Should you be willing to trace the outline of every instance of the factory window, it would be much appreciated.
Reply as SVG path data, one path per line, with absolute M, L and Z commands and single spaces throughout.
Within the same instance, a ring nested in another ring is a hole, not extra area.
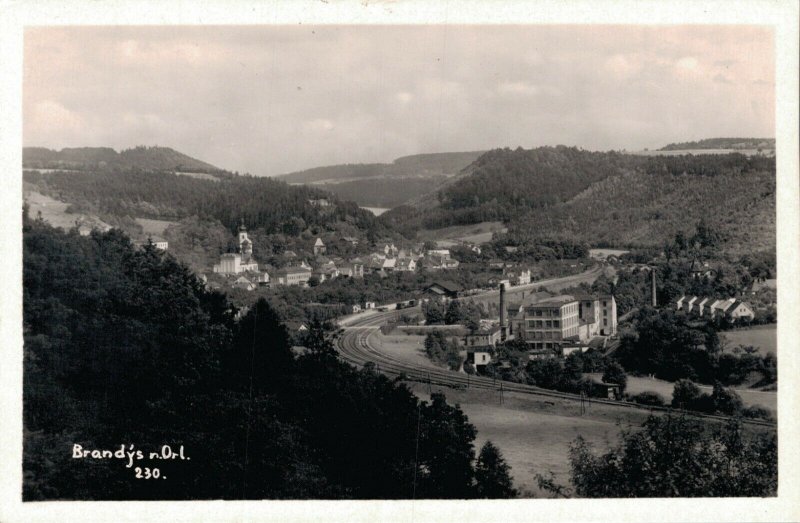
M 560 326 L 560 321 L 558 320 L 554 320 L 553 323 L 553 327 L 559 328 Z
M 552 322 L 551 320 L 547 320 L 546 322 L 545 320 L 545 327 L 550 328 L 552 327 Z
M 605 301 L 602 302 L 603 307 L 606 307 L 607 306 L 607 302 Z
M 535 316 L 540 317 L 542 316 L 542 311 L 540 310 L 536 310 L 535 312 Z
M 608 324 L 607 319 L 604 318 L 603 322 L 604 326 L 607 326 Z
M 608 315 L 608 311 L 604 309 L 603 312 L 603 316 L 607 316 Z

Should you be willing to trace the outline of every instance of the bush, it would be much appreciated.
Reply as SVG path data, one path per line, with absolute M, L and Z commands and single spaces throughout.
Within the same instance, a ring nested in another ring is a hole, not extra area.
M 753 406 L 744 407 L 740 412 L 742 416 L 746 418 L 761 419 L 771 421 L 774 419 L 771 411 L 768 409 L 760 405 L 751 405 Z
M 660 394 L 653 392 L 649 391 L 645 391 L 638 394 L 631 396 L 630 400 L 636 403 L 644 405 L 659 406 L 664 406 L 666 403 L 664 398 Z
M 691 408 L 690 406 L 700 397 L 701 393 L 700 388 L 690 380 L 686 379 L 681 379 L 675 383 L 673 391 L 672 406 L 678 408 Z

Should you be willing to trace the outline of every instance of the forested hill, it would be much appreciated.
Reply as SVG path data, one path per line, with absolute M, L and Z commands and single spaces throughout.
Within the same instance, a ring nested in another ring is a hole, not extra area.
M 332 182 L 363 178 L 383 177 L 428 176 L 455 174 L 478 158 L 484 152 L 458 152 L 423 154 L 407 156 L 398 158 L 391 163 L 355 164 L 349 164 L 317 167 L 280 176 L 281 180 L 292 183 Z
M 171 172 L 151 171 L 138 169 L 122 170 L 99 169 L 92 171 L 70 172 L 25 172 L 24 181 L 50 197 L 71 204 L 72 211 L 96 215 L 108 223 L 116 223 L 133 218 L 176 220 L 194 216 L 204 220 L 219 222 L 233 232 L 242 221 L 252 229 L 260 229 L 266 234 L 282 232 L 297 234 L 309 228 L 332 228 L 342 222 L 362 233 L 378 234 L 385 229 L 372 214 L 359 208 L 355 203 L 338 201 L 329 194 L 315 188 L 290 186 L 283 182 L 264 177 L 226 175 L 215 181 L 177 175 Z M 328 199 L 330 206 L 322 207 L 315 205 L 315 200 Z
M 96 147 L 64 148 L 59 151 L 38 147 L 23 147 L 23 167 L 34 169 L 52 169 L 91 170 L 99 168 L 112 168 L 123 169 L 134 168 L 150 170 L 169 170 L 207 173 L 221 171 L 218 167 L 191 157 L 167 147 L 154 147 L 139 146 L 124 150 L 118 153 L 114 149 L 106 147 Z
M 684 142 L 678 143 L 672 143 L 660 149 L 662 151 L 685 150 L 722 149 L 730 149 L 734 150 L 741 149 L 775 149 L 775 138 L 711 138 L 697 141 Z
M 381 220 L 410 234 L 420 227 L 428 229 L 498 220 L 506 222 L 511 230 L 539 237 L 569 237 L 597 245 L 659 244 L 703 216 L 730 234 L 731 241 L 742 245 L 756 237 L 765 248 L 774 247 L 775 199 L 775 158 L 736 154 L 714 155 L 642 156 L 610 152 L 592 152 L 569 147 L 559 146 L 525 150 L 497 149 L 484 154 L 462 173 L 417 208 L 404 206 L 382 215 Z
M 291 183 L 313 184 L 333 193 L 343 199 L 355 201 L 364 206 L 389 208 L 397 206 L 431 192 L 446 182 L 448 178 L 458 173 L 480 156 L 483 152 L 455 152 L 412 155 L 399 158 L 390 163 L 358 164 L 337 165 L 320 167 L 283 175 L 279 179 Z

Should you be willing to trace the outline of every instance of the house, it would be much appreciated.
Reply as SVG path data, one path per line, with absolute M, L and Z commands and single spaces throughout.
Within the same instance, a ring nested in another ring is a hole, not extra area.
M 486 366 L 491 362 L 492 358 L 490 352 L 483 350 L 468 350 L 467 352 L 466 363 L 472 364 L 478 371 L 484 370 Z
M 144 240 L 137 240 L 132 242 L 134 246 L 139 247 L 143 247 L 149 244 L 153 245 L 157 249 L 164 251 L 168 250 L 168 242 L 164 239 L 160 237 L 156 236 L 151 236 Z M 87 235 L 92 231 L 89 228 L 89 233 L 83 234 L 83 230 L 79 229 L 81 235 Z
M 357 263 L 352 261 L 343 264 L 340 266 L 339 271 L 340 275 L 345 276 L 356 278 L 363 278 L 364 274 L 364 267 L 363 263 Z
M 360 313 L 362 310 L 360 305 L 356 304 L 351 306 L 351 312 L 354 314 Z
M 734 298 L 719 300 L 703 297 L 693 297 L 687 298 L 684 296 L 676 301 L 677 310 L 683 309 L 686 313 L 702 317 L 707 317 L 711 319 L 718 318 L 726 318 L 730 321 L 735 322 L 739 320 L 752 320 L 755 316 L 752 307 L 747 303 Z
M 254 290 L 257 286 L 244 276 L 240 276 L 232 285 L 231 287 L 245 290 L 250 291 Z
M 275 284 L 282 285 L 293 286 L 291 285 L 307 286 L 312 272 L 309 268 L 298 266 L 294 266 L 292 267 L 286 267 L 277 271 L 275 275 Z
M 443 299 L 450 299 L 457 298 L 463 290 L 461 286 L 455 283 L 447 281 L 437 281 L 430 285 L 424 289 L 424 293 Z
M 365 301 L 365 305 L 364 309 L 366 310 L 375 309 L 376 307 L 376 302 L 367 301 L 366 303 Z
M 345 236 L 341 238 L 341 241 L 352 246 L 356 246 L 360 243 L 359 242 L 358 238 L 349 236 Z
M 465 347 L 485 347 L 489 346 L 494 347 L 497 343 L 501 341 L 501 330 L 500 326 L 495 326 L 491 328 L 479 330 L 473 333 L 469 333 L 464 336 L 463 343 Z
M 707 278 L 714 278 L 716 275 L 716 270 L 710 267 L 707 262 L 700 263 L 697 259 L 694 259 L 690 267 L 690 273 L 693 278 L 698 279 L 706 277 Z
M 544 349 L 560 353 L 564 347 L 572 347 L 579 343 L 584 344 L 599 336 L 614 336 L 617 331 L 617 316 L 616 303 L 613 295 L 590 296 L 586 295 L 562 295 L 547 298 L 524 305 L 511 321 L 515 337 L 524 341 L 530 345 L 532 350 Z
M 313 270 L 312 274 L 318 278 L 319 282 L 323 282 L 327 280 L 333 279 L 339 276 L 339 272 L 337 268 L 333 262 L 329 262 L 319 266 Z
M 386 244 L 384 247 L 383 251 L 385 256 L 388 257 L 393 257 L 397 256 L 398 252 L 398 248 L 392 243 L 393 244 Z
M 512 285 L 523 285 L 531 283 L 531 272 L 529 269 L 515 268 L 510 269 L 504 269 L 503 273 L 505 277 L 509 280 Z
M 313 246 L 313 252 L 315 256 L 317 255 L 324 254 L 326 251 L 326 247 L 323 241 L 318 237 L 315 242 Z
M 328 207 L 332 204 L 331 203 L 327 198 L 321 198 L 317 199 L 309 199 L 308 202 L 311 205 L 315 207 L 322 208 Z
M 417 267 L 417 262 L 413 258 L 409 258 L 398 258 L 396 265 L 395 270 L 399 272 L 415 272 Z
M 430 250 L 427 250 L 425 254 L 428 256 L 435 256 L 443 258 L 448 258 L 448 260 L 451 256 L 449 249 L 434 249 Z
M 263 272 L 258 274 L 258 277 L 257 282 L 259 286 L 269 286 L 270 281 L 270 277 L 268 273 L 267 272 Z

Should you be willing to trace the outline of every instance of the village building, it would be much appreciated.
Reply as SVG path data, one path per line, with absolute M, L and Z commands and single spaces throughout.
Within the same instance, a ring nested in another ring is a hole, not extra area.
M 484 329 L 468 333 L 463 337 L 463 345 L 467 347 L 495 347 L 501 340 L 501 327 L 499 325 Z
M 306 287 L 313 272 L 308 268 L 300 266 L 292 266 L 280 269 L 275 273 L 274 284 L 290 286 L 296 285 Z
M 361 306 L 357 304 L 353 305 L 352 304 L 351 311 L 354 314 L 360 313 L 362 310 Z
M 258 272 L 259 268 L 257 263 L 252 256 L 252 249 L 253 245 L 248 236 L 246 227 L 242 224 L 239 228 L 238 234 L 239 246 L 239 253 L 226 253 L 221 255 L 219 263 L 213 266 L 213 272 L 218 274 L 231 275 L 239 274 L 243 272 Z
M 396 265 L 395 270 L 399 272 L 415 272 L 417 267 L 417 263 L 415 259 L 406 257 L 402 258 L 398 258 Z
M 482 350 L 467 350 L 466 363 L 473 365 L 478 372 L 483 372 L 488 364 L 492 361 L 492 356 L 488 351 Z
M 692 315 L 700 317 L 706 317 L 710 319 L 719 318 L 725 318 L 733 322 L 743 320 L 752 321 L 755 316 L 753 309 L 748 303 L 733 298 L 717 300 L 712 298 L 689 296 L 691 297 L 683 296 L 675 301 L 676 310 L 685 312 Z
M 617 334 L 617 314 L 615 298 L 611 295 L 592 296 L 584 295 L 579 296 L 561 295 L 543 299 L 522 307 L 521 318 L 517 314 L 511 321 L 516 327 L 515 336 L 531 345 L 532 349 L 541 349 L 554 351 L 560 354 L 563 347 L 589 343 L 596 336 L 612 336 Z
M 256 285 L 252 283 L 249 279 L 244 276 L 240 276 L 232 285 L 232 287 L 248 291 L 253 291 L 256 287 Z
M 712 278 L 716 277 L 717 272 L 706 262 L 701 263 L 696 259 L 694 259 L 690 267 L 690 273 L 693 279 Z
M 363 263 L 352 262 L 347 262 L 341 265 L 339 268 L 340 275 L 355 278 L 364 278 L 364 267 Z
M 313 252 L 315 256 L 323 254 L 325 254 L 326 250 L 326 247 L 324 243 L 321 238 L 318 237 L 315 242 L 313 246 Z
M 138 247 L 142 247 L 146 245 L 151 244 L 156 248 L 163 251 L 168 251 L 168 241 L 158 236 L 150 236 L 145 240 L 137 240 L 132 242 L 134 246 Z M 91 232 L 91 229 L 88 231 Z
M 463 288 L 458 284 L 447 281 L 437 281 L 425 288 L 424 293 L 438 299 L 445 301 L 459 297 L 463 290 Z

